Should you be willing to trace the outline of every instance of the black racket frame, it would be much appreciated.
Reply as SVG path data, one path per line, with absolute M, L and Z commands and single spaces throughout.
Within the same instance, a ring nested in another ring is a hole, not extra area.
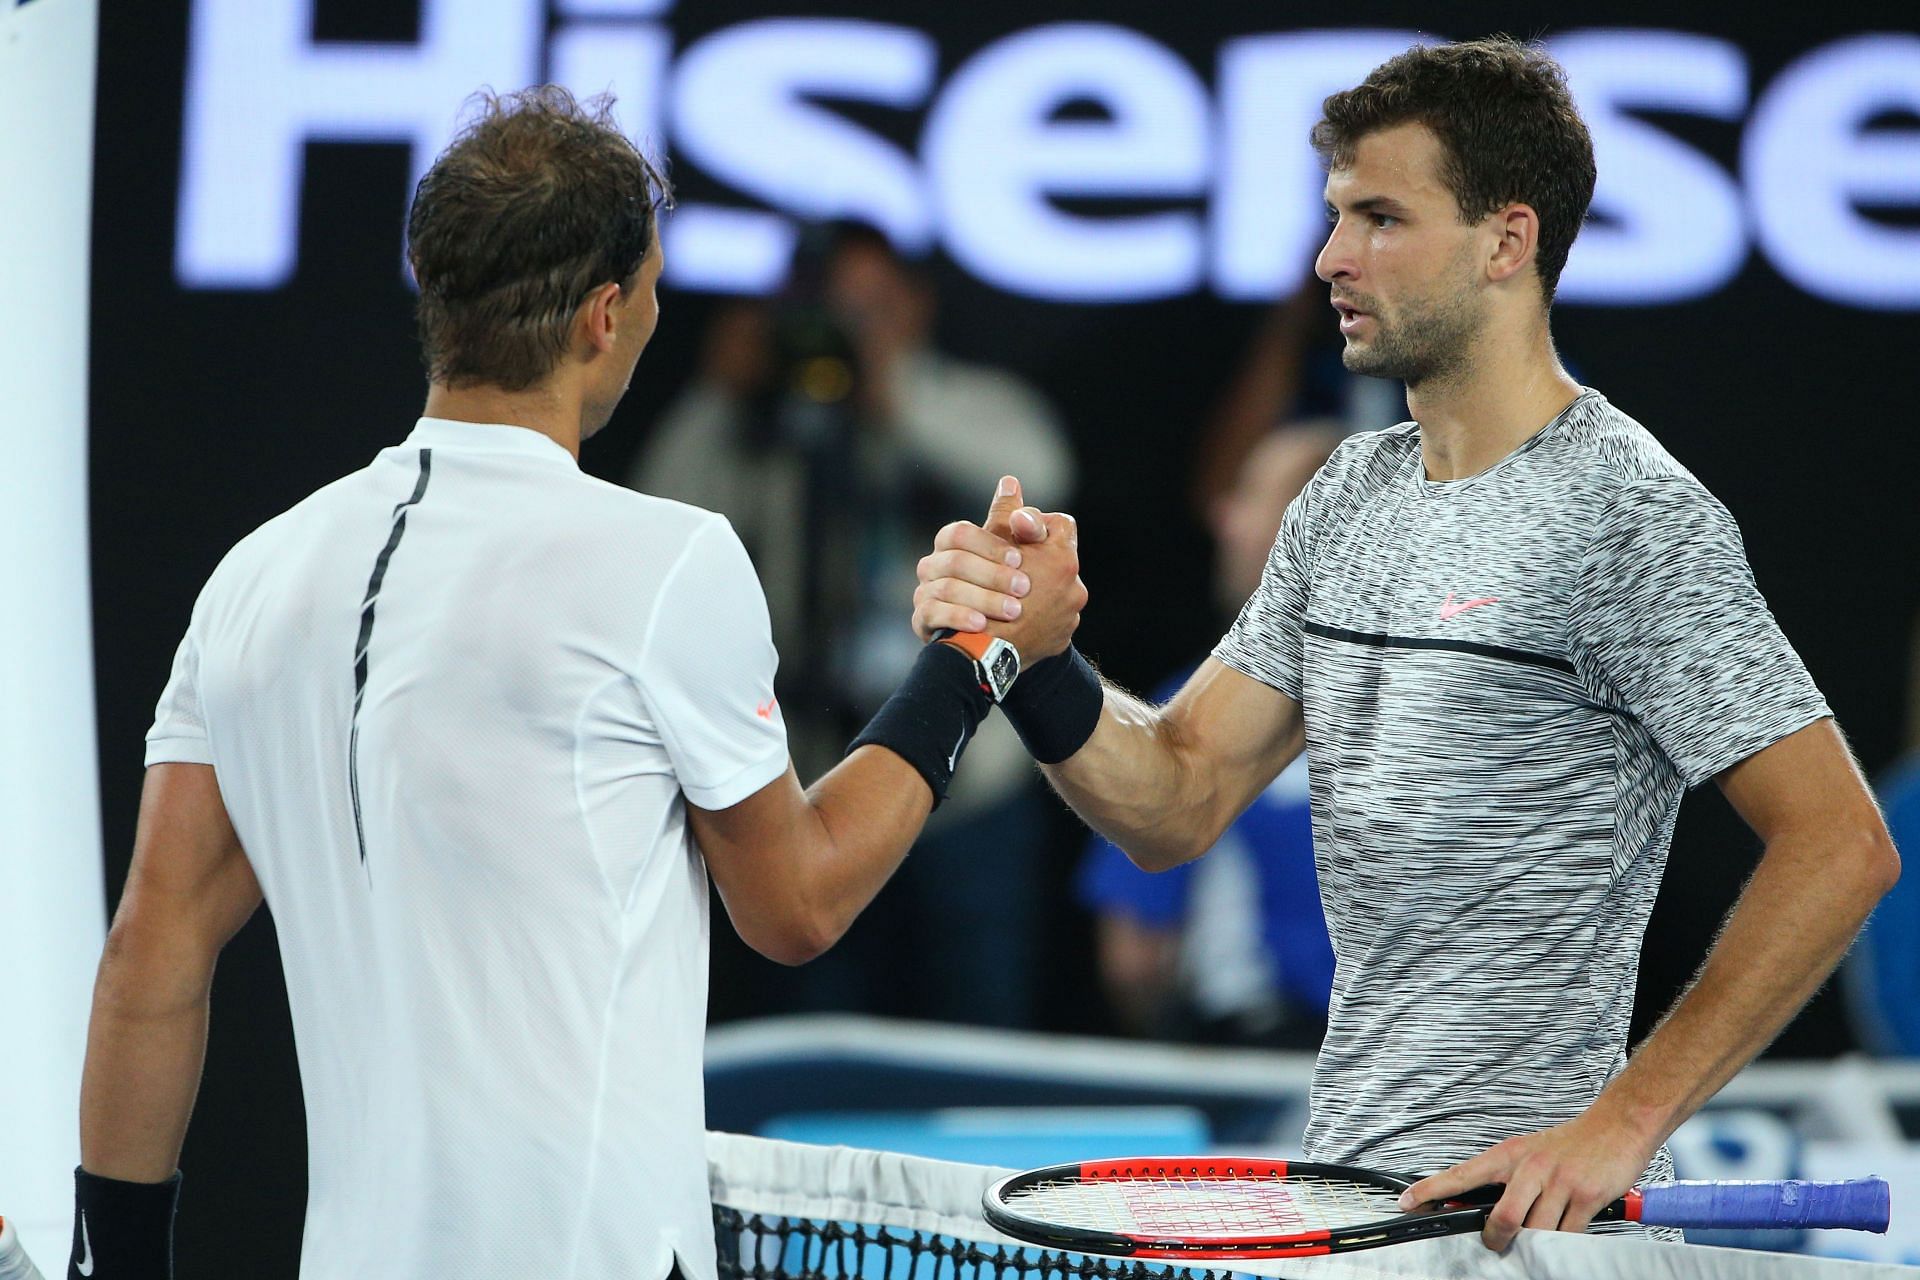
M 983 1194 L 982 1210 L 989 1224 L 1006 1235 L 1033 1244 L 1081 1252 L 1126 1257 L 1210 1259 L 1304 1256 L 1344 1252 L 1481 1230 L 1505 1188 L 1497 1185 L 1478 1188 L 1448 1201 L 1385 1218 L 1343 1226 L 1306 1236 L 1212 1236 L 1191 1239 L 1135 1236 L 1049 1222 L 1024 1215 L 1006 1204 L 1006 1195 L 1049 1181 L 1103 1181 L 1084 1177 L 1082 1164 L 1062 1164 L 1026 1171 L 1000 1179 Z M 1411 1179 L 1370 1169 L 1332 1164 L 1202 1158 L 1086 1162 L 1091 1165 L 1131 1167 L 1122 1175 L 1140 1178 L 1237 1180 L 1230 1171 L 1236 1168 L 1284 1165 L 1286 1177 L 1333 1177 L 1398 1193 L 1412 1185 Z M 1617 1201 L 1595 1215 L 1595 1221 L 1622 1220 L 1625 1202 Z

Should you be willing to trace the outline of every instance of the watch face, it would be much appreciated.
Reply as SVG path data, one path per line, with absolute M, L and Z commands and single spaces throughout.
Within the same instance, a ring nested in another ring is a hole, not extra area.
M 999 652 L 990 655 L 989 678 L 995 688 L 1003 693 L 1009 687 L 1019 673 L 1019 660 L 1017 652 L 1009 645 L 1001 648 Z

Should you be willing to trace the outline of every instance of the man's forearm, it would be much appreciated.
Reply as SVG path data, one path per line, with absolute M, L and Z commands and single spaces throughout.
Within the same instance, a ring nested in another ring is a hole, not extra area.
M 860 747 L 807 790 L 808 802 L 819 822 L 820 839 L 810 842 L 811 856 L 802 874 L 796 876 L 796 888 L 817 903 L 817 916 L 830 931 L 832 941 L 838 938 L 892 876 L 920 835 L 931 808 L 931 796 L 916 772 L 900 756 L 877 746 Z
M 1211 847 L 1233 815 L 1220 816 L 1217 791 L 1195 776 L 1175 725 L 1160 709 L 1104 681 L 1104 702 L 1096 732 L 1078 752 L 1061 763 L 1043 767 L 1043 774 L 1083 821 L 1122 848 L 1135 863 L 1149 870 L 1163 870 L 1198 857 Z
M 1881 833 L 1839 839 L 1824 833 L 1806 832 L 1782 836 L 1770 844 L 1693 984 L 1600 1096 L 1594 1108 L 1613 1117 L 1656 1146 L 1770 1043 L 1840 962 L 1869 912 L 1891 883 L 1897 863 Z
M 110 937 L 96 980 L 82 1085 L 81 1110 L 82 1164 L 92 1174 L 133 1182 L 161 1182 L 175 1171 L 204 1065 L 212 968 L 189 944 L 157 938 L 136 941 L 119 932 Z

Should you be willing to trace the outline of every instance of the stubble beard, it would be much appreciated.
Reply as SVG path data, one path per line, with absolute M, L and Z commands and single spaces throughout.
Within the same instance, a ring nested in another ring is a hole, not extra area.
M 1372 341 L 1360 346 L 1349 340 L 1343 352 L 1343 363 L 1347 370 L 1358 375 L 1401 380 L 1410 390 L 1427 383 L 1454 381 L 1470 369 L 1472 349 L 1483 319 L 1477 299 L 1467 291 L 1424 298 L 1404 305 L 1400 315 L 1391 322 L 1377 312 L 1371 313 L 1376 331 Z

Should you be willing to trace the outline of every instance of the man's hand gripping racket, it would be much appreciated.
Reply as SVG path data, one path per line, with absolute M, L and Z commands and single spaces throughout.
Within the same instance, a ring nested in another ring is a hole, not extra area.
M 1444 1202 L 1402 1210 L 1400 1200 L 1412 1181 L 1380 1172 L 1345 1166 L 1216 1157 L 1134 1159 L 1054 1166 L 1010 1176 L 994 1184 L 984 1196 L 984 1215 L 995 1228 L 1020 1240 L 1074 1251 L 1169 1259 L 1279 1258 L 1337 1253 L 1482 1230 L 1503 1188 L 1483 1187 Z M 1630 1221 L 1680 1227 L 1803 1229 L 1821 1227 L 1885 1232 L 1889 1218 L 1889 1184 L 1871 1178 L 1844 1182 L 1683 1182 L 1639 1187 L 1593 1214 L 1595 1221 Z

